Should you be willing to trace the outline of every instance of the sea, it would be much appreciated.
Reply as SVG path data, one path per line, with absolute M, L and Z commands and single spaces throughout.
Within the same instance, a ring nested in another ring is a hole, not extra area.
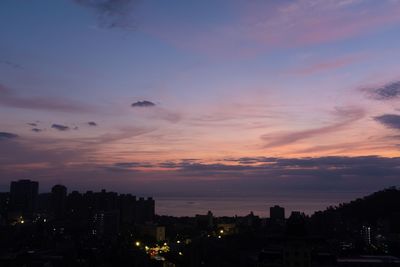
M 269 217 L 269 209 L 271 206 L 278 205 L 285 208 L 286 215 L 289 216 L 292 211 L 298 211 L 303 212 L 308 215 L 312 215 L 316 211 L 321 211 L 330 206 L 335 206 L 341 203 L 349 202 L 357 198 L 367 195 L 370 192 L 329 192 L 317 193 L 285 195 L 248 196 L 192 196 L 177 197 L 167 196 L 155 197 L 156 205 L 156 214 L 161 215 L 180 216 L 194 216 L 198 214 L 206 214 L 209 210 L 216 216 L 243 216 L 247 215 L 251 212 L 261 217 Z

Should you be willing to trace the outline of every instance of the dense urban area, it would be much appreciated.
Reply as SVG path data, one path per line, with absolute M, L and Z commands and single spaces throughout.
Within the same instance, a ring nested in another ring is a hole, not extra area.
M 144 266 L 250 266 L 258 267 L 299 266 L 400 266 L 400 190 L 393 187 L 336 207 L 329 207 L 324 211 L 315 212 L 311 217 L 299 211 L 285 214 L 285 209 L 277 205 L 270 207 L 270 218 L 261 218 L 251 211 L 248 216 L 237 217 L 214 217 L 211 211 L 206 214 L 187 217 L 155 216 L 155 200 L 151 198 L 138 198 L 129 194 L 120 194 L 105 191 L 80 193 L 75 191 L 69 193 L 64 185 L 55 185 L 49 193 L 39 193 L 39 183 L 31 180 L 11 181 L 10 192 L 0 193 L 0 266 Z

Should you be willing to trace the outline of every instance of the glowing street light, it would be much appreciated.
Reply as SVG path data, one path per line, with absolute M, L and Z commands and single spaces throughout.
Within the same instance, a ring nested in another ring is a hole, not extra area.
M 140 246 L 140 242 L 138 241 L 136 241 L 135 244 L 138 248 Z

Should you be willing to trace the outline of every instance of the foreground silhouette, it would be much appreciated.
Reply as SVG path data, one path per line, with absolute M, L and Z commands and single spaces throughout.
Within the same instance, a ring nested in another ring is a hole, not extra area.
M 38 194 L 38 183 L 26 180 L 11 183 L 10 193 L 0 193 L 0 266 L 186 266 L 400 266 L 400 246 L 400 190 L 394 187 L 380 191 L 366 197 L 320 211 L 308 216 L 301 212 L 293 212 L 286 219 L 284 207 L 275 206 L 270 208 L 270 218 L 262 218 L 252 213 L 242 217 L 214 217 L 212 213 L 190 217 L 154 216 L 154 201 L 151 197 L 147 199 L 105 191 L 67 194 L 67 189 L 61 185 L 54 186 L 51 193 Z

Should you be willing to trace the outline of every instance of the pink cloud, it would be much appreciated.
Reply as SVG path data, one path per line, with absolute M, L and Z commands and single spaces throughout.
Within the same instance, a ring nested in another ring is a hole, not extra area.
M 286 4 L 272 7 L 265 5 L 261 8 L 256 6 L 247 10 L 242 18 L 243 22 L 242 31 L 244 35 L 257 41 L 268 45 L 277 46 L 283 45 L 288 46 L 311 45 L 342 40 L 370 32 L 384 26 L 400 22 L 400 4 L 389 1 L 382 1 L 378 4 L 370 1 L 315 1 L 299 0 Z
M 265 147 L 267 148 L 284 146 L 290 144 L 303 140 L 339 131 L 349 126 L 353 123 L 361 119 L 365 116 L 365 110 L 358 108 L 347 108 L 345 109 L 337 109 L 335 115 L 338 117 L 336 122 L 325 126 L 293 132 L 285 132 L 270 134 L 266 134 L 261 137 L 262 140 L 266 141 Z
M 143 31 L 172 45 L 179 48 L 217 57 L 231 56 L 240 57 L 251 57 L 266 51 L 283 47 L 292 47 L 305 46 L 340 41 L 376 31 L 383 27 L 394 25 L 400 22 L 400 3 L 391 1 L 384 1 L 376 2 L 363 0 L 321 1 L 298 0 L 287 2 L 249 2 L 237 4 L 230 21 L 221 22 L 211 25 L 190 25 L 175 23 L 153 24 L 143 25 Z
M 0 84 L 0 106 L 5 106 L 15 108 L 34 110 L 41 110 L 61 112 L 79 113 L 86 112 L 93 112 L 97 109 L 91 105 L 68 99 L 55 97 L 43 96 L 22 96 L 17 94 L 12 90 Z
M 346 56 L 329 60 L 321 61 L 312 63 L 312 64 L 295 69 L 291 71 L 290 72 L 290 73 L 302 75 L 308 75 L 320 72 L 342 68 L 356 63 L 363 60 L 365 57 L 361 55 L 349 55 L 351 56 Z

